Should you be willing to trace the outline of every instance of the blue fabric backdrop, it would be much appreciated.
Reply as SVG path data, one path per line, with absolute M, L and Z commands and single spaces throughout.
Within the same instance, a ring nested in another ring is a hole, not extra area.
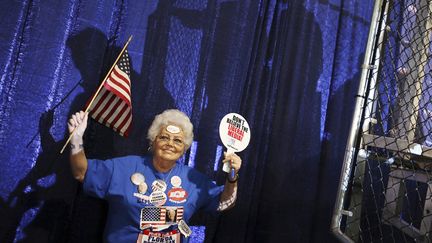
M 194 227 L 193 241 L 222 242 L 335 242 L 329 228 L 344 151 L 373 7 L 373 1 L 337 0 L 267 0 L 245 1 L 207 0 L 198 1 L 174 0 L 145 1 L 123 0 L 92 1 L 88 0 L 23 0 L 3 3 L 0 12 L 2 27 L 0 31 L 0 210 L 0 242 L 96 242 L 101 240 L 106 206 L 104 202 L 82 195 L 79 184 L 70 176 L 67 153 L 59 155 L 66 136 L 66 122 L 71 113 L 81 109 L 106 73 L 126 39 L 133 34 L 133 39 L 128 49 L 132 60 L 133 129 L 129 138 L 125 139 L 99 124 L 92 121 L 86 134 L 86 150 L 89 157 L 104 158 L 129 154 L 143 154 L 147 151 L 146 130 L 154 115 L 167 108 L 177 108 L 189 114 L 194 124 L 195 141 L 182 161 L 221 182 L 225 179 L 220 167 L 222 147 L 218 135 L 219 120 L 228 112 L 239 112 L 249 121 L 252 133 L 251 145 L 240 154 L 245 161 L 240 174 L 238 203 L 234 209 L 215 218 L 197 215 L 193 223 L 207 227 Z

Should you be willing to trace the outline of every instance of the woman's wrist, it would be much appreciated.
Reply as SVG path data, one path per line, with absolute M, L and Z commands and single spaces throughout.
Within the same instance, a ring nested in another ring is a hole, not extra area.
M 228 175 L 227 180 L 229 183 L 236 183 L 237 182 L 239 177 L 238 173 L 235 173 L 234 177 L 232 179 L 231 176 Z
M 73 135 L 73 136 L 70 142 L 71 154 L 73 155 L 78 153 L 84 149 L 83 140 L 82 136 L 77 135 Z

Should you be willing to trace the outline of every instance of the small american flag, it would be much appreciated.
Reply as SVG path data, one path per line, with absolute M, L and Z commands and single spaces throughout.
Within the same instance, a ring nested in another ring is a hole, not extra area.
M 112 70 L 100 91 L 97 95 L 90 107 L 90 114 L 92 118 L 117 132 L 122 136 L 127 137 L 130 131 L 132 119 L 131 92 L 130 67 L 129 55 L 126 49 Z

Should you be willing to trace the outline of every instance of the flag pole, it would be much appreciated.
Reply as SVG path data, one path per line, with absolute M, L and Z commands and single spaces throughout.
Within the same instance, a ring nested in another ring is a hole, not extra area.
M 113 69 L 121 57 L 132 39 L 133 35 L 131 35 L 128 39 L 126 43 L 118 56 L 105 77 L 99 86 L 96 92 L 93 96 L 91 100 L 88 104 L 84 112 L 87 113 L 92 104 L 108 78 L 108 77 L 111 73 Z M 61 154 L 63 153 L 67 145 L 70 141 L 75 132 L 76 128 L 76 126 L 70 134 L 67 140 L 61 150 L 60 153 Z

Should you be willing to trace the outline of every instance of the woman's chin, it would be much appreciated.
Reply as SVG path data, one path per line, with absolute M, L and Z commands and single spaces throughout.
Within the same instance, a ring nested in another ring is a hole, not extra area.
M 159 156 L 162 160 L 169 161 L 175 161 L 180 157 L 175 154 L 176 153 L 169 152 L 165 152 L 167 153 L 163 153 Z

